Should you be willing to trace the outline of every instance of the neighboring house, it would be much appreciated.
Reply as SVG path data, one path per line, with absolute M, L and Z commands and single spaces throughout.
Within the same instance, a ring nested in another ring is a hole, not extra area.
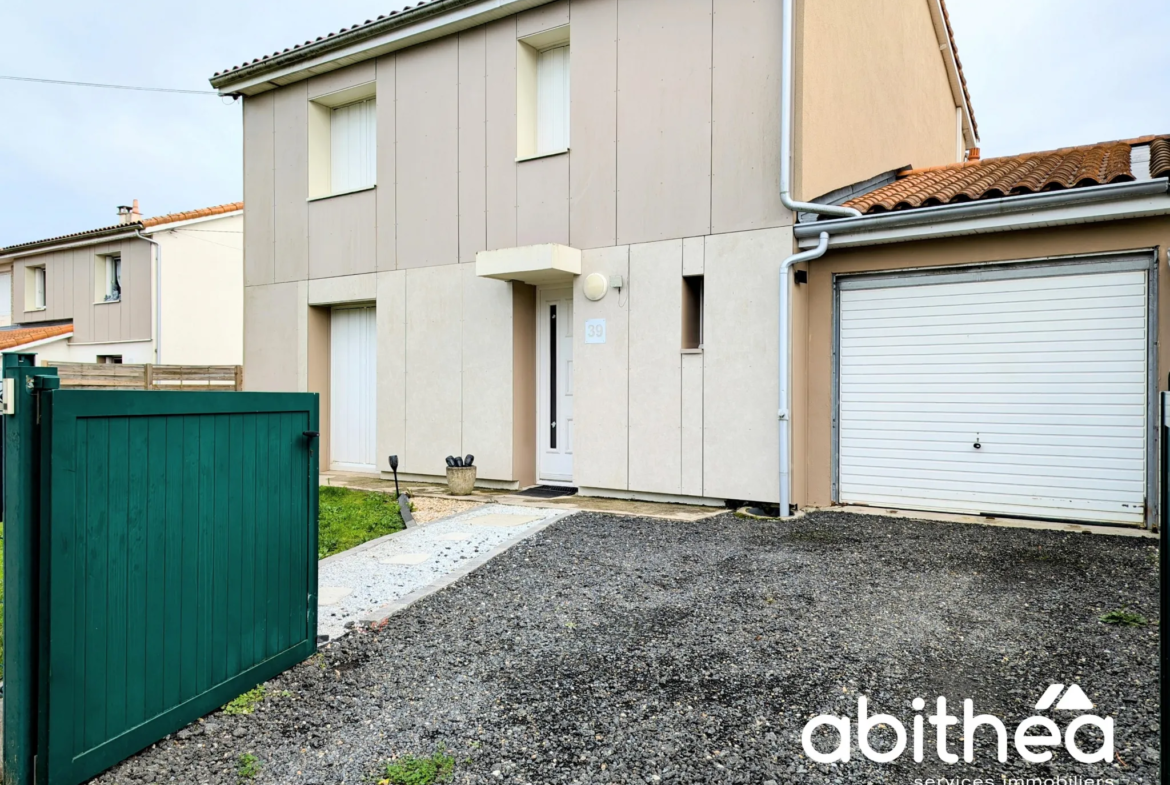
M 0 331 L 4 351 L 36 351 L 39 361 L 237 365 L 242 362 L 243 234 L 242 202 L 144 219 L 139 215 L 137 199 L 132 206 L 119 207 L 119 223 L 107 227 L 0 248 L 0 303 L 9 310 L 6 323 L 16 327 Z M 52 336 L 37 338 L 46 328 L 56 332 Z
M 821 249 L 821 233 L 828 232 L 827 252 L 807 266 L 807 286 L 797 287 L 794 377 L 800 390 L 794 401 L 794 496 L 802 505 L 859 504 L 973 514 L 1154 525 L 1157 521 L 1158 391 L 1166 390 L 1170 364 L 1170 281 L 1166 248 L 1170 245 L 1170 136 L 1159 136 L 904 171 L 884 185 L 845 190 L 834 199 L 865 213 L 861 218 L 801 222 L 794 231 L 801 249 Z
M 798 1 L 792 46 L 783 45 L 781 0 L 447 0 L 425 2 L 218 73 L 210 81 L 221 93 L 243 96 L 245 220 L 245 387 L 255 390 L 308 390 L 322 393 L 323 467 L 385 473 L 392 453 L 408 477 L 442 477 L 446 455 L 475 453 L 481 484 L 511 487 L 539 482 L 573 484 L 586 493 L 704 501 L 777 500 L 777 269 L 793 249 L 792 216 L 779 197 L 782 71 L 792 77 L 793 194 L 808 198 L 899 166 L 954 164 L 976 143 L 975 126 L 940 0 Z

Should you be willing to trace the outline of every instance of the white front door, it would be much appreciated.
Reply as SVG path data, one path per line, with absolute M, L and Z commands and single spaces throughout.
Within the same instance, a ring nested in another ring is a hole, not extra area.
M 996 274 L 965 272 L 906 277 L 844 279 L 840 283 L 839 375 L 839 502 L 963 513 L 1141 524 L 1145 518 L 1149 349 L 1147 269 L 1118 270 L 1110 265 L 1009 270 Z
M 373 306 L 335 308 L 332 313 L 331 329 L 330 440 L 330 469 L 373 472 L 377 470 L 376 440 L 376 312 Z
M 538 356 L 537 371 L 538 375 L 537 472 L 539 481 L 557 484 L 570 484 L 573 480 L 573 340 L 572 289 L 541 289 L 538 298 Z

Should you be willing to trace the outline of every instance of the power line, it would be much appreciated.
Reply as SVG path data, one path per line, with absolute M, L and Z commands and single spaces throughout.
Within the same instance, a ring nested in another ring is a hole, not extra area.
M 53 84 L 97 88 L 173 93 L 205 95 L 220 95 L 215 91 L 147 87 L 84 82 L 0 75 L 0 79 L 6 80 Z

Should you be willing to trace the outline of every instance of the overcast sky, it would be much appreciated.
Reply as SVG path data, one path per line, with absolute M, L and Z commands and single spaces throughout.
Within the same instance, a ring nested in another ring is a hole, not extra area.
M 138 198 L 146 216 L 239 200 L 242 194 L 240 108 L 221 97 L 107 90 L 0 81 L 0 246 L 114 224 L 116 205 Z M 1170 46 L 1170 4 L 1163 0 L 947 0 L 981 132 L 984 157 L 1170 131 Z M 402 0 L 285 0 L 281 3 L 243 0 L 231 4 L 159 2 L 118 7 L 81 0 L 0 3 L 0 75 L 208 90 L 207 77 L 224 67 L 359 22 L 405 4 Z

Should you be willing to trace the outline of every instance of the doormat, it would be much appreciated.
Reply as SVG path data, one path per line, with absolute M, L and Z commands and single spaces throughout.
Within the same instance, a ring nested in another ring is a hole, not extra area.
M 525 497 L 542 498 L 548 499 L 576 495 L 579 489 L 573 487 L 566 487 L 543 485 L 538 485 L 519 492 L 513 495 Z

